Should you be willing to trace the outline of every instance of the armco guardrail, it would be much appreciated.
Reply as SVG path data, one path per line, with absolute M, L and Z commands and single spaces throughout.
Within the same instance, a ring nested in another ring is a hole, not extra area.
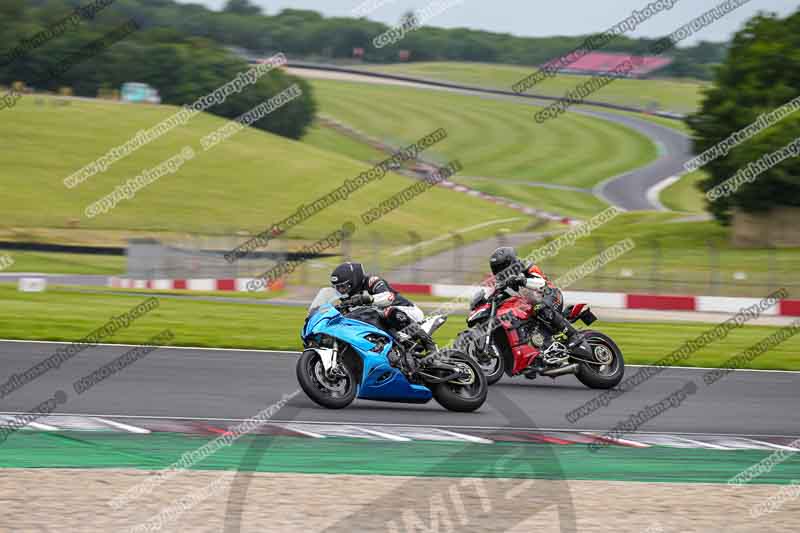
M 400 75 L 381 73 L 352 68 L 298 61 L 289 61 L 286 66 L 290 68 L 319 70 L 359 75 L 369 77 L 407 82 L 439 87 L 483 93 L 552 101 L 557 101 L 563 98 L 538 94 L 518 94 L 510 91 L 465 85 L 422 78 L 418 78 Z M 683 120 L 683 116 L 665 112 L 650 112 L 640 108 L 590 100 L 583 100 L 580 105 L 585 105 L 617 110 L 657 116 L 678 121 Z

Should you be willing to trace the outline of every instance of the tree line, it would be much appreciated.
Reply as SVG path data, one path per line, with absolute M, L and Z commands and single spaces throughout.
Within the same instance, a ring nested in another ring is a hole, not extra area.
M 147 83 L 158 89 L 164 104 L 187 105 L 212 92 L 251 67 L 245 59 L 228 49 L 225 43 L 203 32 L 192 33 L 189 26 L 162 17 L 164 10 L 175 9 L 176 18 L 187 17 L 175 2 L 159 0 L 117 0 L 93 18 L 81 19 L 79 23 L 65 28 L 62 22 L 80 4 L 74 0 L 1 0 L 0 7 L 0 85 L 8 86 L 19 80 L 38 90 L 55 92 L 62 87 L 70 87 L 75 95 L 93 97 L 103 90 L 119 89 L 124 83 L 133 81 Z M 210 113 L 229 119 L 236 118 L 296 83 L 303 94 L 250 126 L 295 139 L 300 138 L 311 123 L 316 109 L 311 87 L 303 80 L 275 69 L 241 93 L 231 95 L 223 102 L 209 109 Z M 97 47 L 96 43 L 105 41 L 120 28 L 132 22 L 137 30 L 104 47 Z M 38 38 L 42 33 L 54 36 L 50 39 Z
M 698 185 L 707 194 L 709 211 L 723 224 L 729 223 L 737 210 L 764 214 L 779 206 L 800 207 L 800 58 L 800 8 L 795 13 L 785 18 L 763 13 L 751 19 L 733 38 L 727 58 L 717 70 L 711 87 L 706 93 L 700 109 L 687 120 L 694 133 L 694 153 L 711 155 L 711 161 L 703 165 L 709 176 Z

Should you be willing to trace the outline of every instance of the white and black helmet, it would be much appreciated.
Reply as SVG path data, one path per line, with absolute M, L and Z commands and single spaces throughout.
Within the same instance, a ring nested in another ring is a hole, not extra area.
M 333 270 L 330 280 L 332 285 L 340 294 L 347 295 L 351 295 L 361 291 L 365 277 L 363 267 L 360 263 L 347 262 L 340 265 Z

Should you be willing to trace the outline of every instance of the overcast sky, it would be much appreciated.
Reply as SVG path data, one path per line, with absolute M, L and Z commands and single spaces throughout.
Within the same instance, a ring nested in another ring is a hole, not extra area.
M 274 14 L 285 8 L 311 9 L 328 16 L 350 16 L 352 10 L 364 2 L 384 4 L 366 17 L 387 24 L 395 24 L 403 13 L 411 9 L 419 9 L 433 2 L 446 2 L 454 6 L 429 21 L 428 25 L 450 28 L 465 27 L 524 36 L 580 35 L 601 31 L 628 17 L 633 9 L 640 9 L 652 0 L 464 0 L 460 3 L 455 0 L 250 0 L 264 9 L 267 14 Z M 784 16 L 796 10 L 800 4 L 797 0 L 752 0 L 685 42 L 692 45 L 699 40 L 723 41 L 729 39 L 747 19 L 760 10 L 776 12 Z M 679 0 L 672 10 L 660 13 L 642 24 L 630 35 L 637 37 L 656 37 L 668 34 L 698 15 L 718 4 L 720 0 Z M 214 9 L 219 9 L 226 4 L 226 0 L 190 0 Z M 188 4 L 189 0 L 178 0 Z

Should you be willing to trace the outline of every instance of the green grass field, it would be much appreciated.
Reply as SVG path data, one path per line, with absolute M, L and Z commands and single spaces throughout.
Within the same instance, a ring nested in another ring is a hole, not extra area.
M 369 145 L 348 137 L 331 129 L 315 124 L 302 139 L 304 143 L 335 153 L 346 156 L 357 161 L 373 163 L 377 163 L 385 159 L 388 155 L 375 149 Z
M 8 251 L 0 251 L 0 255 L 7 255 L 13 259 L 14 264 L 2 271 L 8 273 L 20 272 L 43 273 L 80 274 L 109 275 L 119 274 L 125 271 L 126 260 L 125 256 L 114 256 L 79 254 Z
M 706 212 L 705 207 L 706 203 L 704 195 L 696 186 L 699 181 L 708 176 L 704 171 L 700 170 L 682 176 L 678 181 L 662 191 L 660 195 L 660 200 L 662 204 L 672 210 L 700 214 Z
M 508 181 L 500 182 L 493 180 L 472 179 L 466 180 L 462 179 L 461 182 L 469 186 L 490 194 L 513 199 L 521 204 L 529 206 L 535 206 L 554 213 L 585 219 L 606 209 L 608 205 L 590 192 L 578 192 L 561 190 L 538 186 L 520 184 L 518 185 Z
M 448 131 L 448 138 L 427 150 L 426 155 L 435 157 L 442 162 L 452 159 L 459 159 L 464 168 L 460 175 L 533 181 L 589 187 L 609 177 L 643 166 L 656 158 L 656 147 L 650 140 L 628 128 L 593 118 L 570 114 L 541 126 L 533 120 L 534 106 L 430 90 L 314 79 L 312 83 L 321 111 L 373 136 L 400 146 L 410 143 L 440 127 Z
M 646 108 L 657 105 L 659 109 L 685 113 L 691 112 L 697 109 L 702 98 L 702 91 L 709 84 L 692 81 L 652 80 L 631 80 L 623 79 L 614 82 L 591 95 L 589 99 L 606 102 Z M 474 63 L 452 62 L 417 62 L 405 64 L 379 65 L 367 67 L 366 70 L 459 83 L 476 86 L 511 90 L 512 85 L 536 71 L 535 67 Z M 588 80 L 588 76 L 558 75 L 534 86 L 527 93 L 559 97 Z
M 789 248 L 777 250 L 733 248 L 730 243 L 729 230 L 714 221 L 696 222 L 670 222 L 686 214 L 656 213 L 623 213 L 571 246 L 565 247 L 554 257 L 543 260 L 541 264 L 547 274 L 554 278 L 579 265 L 618 241 L 631 237 L 635 243 L 635 248 L 610 263 L 602 270 L 583 279 L 570 288 L 579 290 L 583 289 L 741 296 L 763 296 L 781 286 L 786 287 L 795 298 L 800 294 L 796 266 L 800 261 L 800 248 Z M 527 253 L 541 244 L 521 248 L 520 253 Z M 736 273 L 744 274 L 746 279 L 736 279 Z
M 247 130 L 207 152 L 201 151 L 200 138 L 226 123 L 222 119 L 206 114 L 200 115 L 75 188 L 66 189 L 63 179 L 115 146 L 126 141 L 140 129 L 151 127 L 177 110 L 169 106 L 133 106 L 100 101 L 72 101 L 70 106 L 37 105 L 28 97 L 3 115 L 5 126 L 0 134 L 0 206 L 5 222 L 17 228 L 72 228 L 76 230 L 224 233 L 242 231 L 259 232 L 292 213 L 299 206 L 333 190 L 344 181 L 369 168 L 365 163 L 335 152 L 252 129 Z M 431 238 L 443 231 L 457 230 L 473 223 L 476 211 L 487 219 L 505 219 L 517 212 L 438 187 L 426 192 L 369 227 L 389 239 L 405 239 L 409 230 L 417 231 L 423 238 Z M 289 231 L 288 237 L 312 239 L 323 237 L 348 219 L 359 223 L 359 214 L 413 183 L 410 179 L 390 173 L 381 181 L 370 184 Z M 86 206 L 112 191 L 119 184 L 177 154 L 184 145 L 194 146 L 197 156 L 172 175 L 167 175 L 138 192 L 133 200 L 124 200 L 108 213 L 90 219 L 82 215 Z M 312 130 L 312 140 L 335 149 L 342 141 Z M 353 156 L 363 148 L 347 144 L 344 153 Z M 480 238 L 477 232 L 464 238 Z M 355 239 L 363 238 L 357 230 Z
M 305 309 L 252 304 L 197 301 L 161 298 L 159 307 L 104 342 L 119 343 L 141 343 L 168 327 L 176 335 L 173 345 L 296 350 L 301 348 L 299 334 L 305 315 Z M 103 324 L 111 314 L 122 313 L 145 299 L 144 295 L 89 294 L 67 289 L 52 289 L 45 293 L 21 293 L 10 287 L 0 285 L 0 338 L 38 340 L 77 340 Z M 613 337 L 620 346 L 629 364 L 652 363 L 709 328 L 703 324 L 666 324 L 598 323 L 597 328 Z M 773 332 L 777 328 L 747 326 L 731 332 L 728 337 L 705 347 L 686 361 L 687 366 L 719 366 L 728 358 Z M 793 338 L 754 361 L 753 368 L 785 369 L 800 370 L 800 342 Z M 454 316 L 434 337 L 441 344 L 447 344 L 464 327 L 463 316 Z

